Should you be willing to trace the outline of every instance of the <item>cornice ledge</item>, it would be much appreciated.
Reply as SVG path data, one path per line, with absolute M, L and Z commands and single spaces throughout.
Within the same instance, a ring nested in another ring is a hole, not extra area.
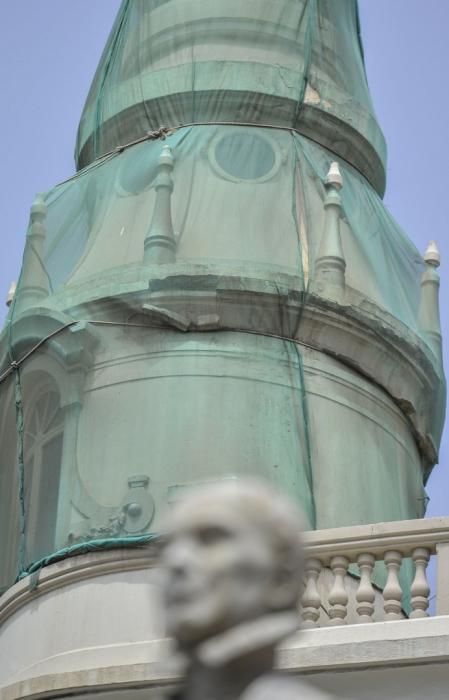
M 40 676 L 16 683 L 0 690 L 0 700 L 35 700 L 45 698 L 67 697 L 73 695 L 82 695 L 92 691 L 96 693 L 117 690 L 159 687 L 165 687 L 176 684 L 180 677 L 166 672 L 165 665 L 161 661 L 145 664 L 138 664 L 91 669 Z
M 435 517 L 422 519 L 387 522 L 363 525 L 355 525 L 337 528 L 304 532 L 304 542 L 308 556 L 323 558 L 329 557 L 336 553 L 348 556 L 356 555 L 362 551 L 368 551 L 373 554 L 382 555 L 390 549 L 400 550 L 405 556 L 409 556 L 415 547 L 424 547 L 435 553 L 439 544 L 449 543 L 449 517 Z
M 449 660 L 449 616 L 443 616 L 434 618 L 365 624 L 303 631 L 286 641 L 278 651 L 278 668 L 289 673 L 311 674 L 325 672 L 365 670 L 371 668 L 390 668 L 432 664 L 447 664 Z M 174 688 L 181 678 L 179 671 L 163 660 L 155 662 L 96 668 L 38 676 L 0 689 L 0 700 L 34 700 L 81 695 L 91 692 L 95 693 L 129 689 Z M 167 640 L 162 638 L 159 643 L 166 648 Z
M 191 331 L 201 331 L 197 321 L 203 316 L 217 319 L 214 326 L 207 325 L 207 329 L 259 332 L 264 335 L 282 335 L 284 328 L 297 328 L 295 340 L 329 355 L 375 382 L 386 391 L 410 422 L 427 472 L 437 460 L 442 422 L 434 401 L 442 386 L 442 370 L 439 360 L 415 330 L 353 288 L 346 287 L 344 301 L 338 302 L 321 296 L 311 283 L 307 292 L 302 289 L 298 277 L 281 268 L 269 270 L 265 267 L 258 268 L 249 275 L 246 267 L 231 265 L 226 271 L 212 263 L 183 262 L 161 266 L 124 266 L 122 273 L 114 268 L 114 285 L 110 275 L 100 276 L 94 289 L 84 285 L 66 290 L 67 296 L 54 297 L 53 302 L 62 309 L 64 302 L 69 304 L 70 317 L 96 321 L 121 321 L 126 310 L 127 318 L 133 315 L 150 328 L 154 325 L 149 316 L 145 318 L 142 309 L 144 304 L 156 305 L 167 311 L 185 314 Z M 254 326 L 254 303 L 259 304 L 258 326 Z M 95 318 L 89 318 L 92 300 L 96 302 Z M 236 329 L 236 318 L 241 325 Z
M 128 549 L 120 548 L 67 557 L 62 560 L 44 567 L 39 573 L 38 585 L 31 587 L 31 580 L 29 575 L 15 584 L 0 597 L 0 626 L 15 612 L 36 598 L 54 590 L 91 578 L 120 572 L 137 570 L 153 566 L 155 561 L 155 550 L 152 542 L 148 544 Z

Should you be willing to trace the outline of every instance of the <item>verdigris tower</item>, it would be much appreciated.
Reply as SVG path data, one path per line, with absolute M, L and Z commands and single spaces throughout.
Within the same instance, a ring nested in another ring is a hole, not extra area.
M 385 147 L 367 87 L 355 0 L 250 0 L 124 0 L 103 55 L 81 118 L 76 152 L 77 174 L 33 202 L 20 280 L 1 339 L 0 587 L 7 589 L 17 577 L 73 553 L 139 543 L 158 531 L 161 513 L 195 484 L 254 473 L 288 491 L 303 507 L 313 529 L 421 517 L 425 510 L 425 482 L 436 460 L 443 421 L 444 390 L 438 306 L 438 251 L 432 243 L 423 260 L 384 208 Z

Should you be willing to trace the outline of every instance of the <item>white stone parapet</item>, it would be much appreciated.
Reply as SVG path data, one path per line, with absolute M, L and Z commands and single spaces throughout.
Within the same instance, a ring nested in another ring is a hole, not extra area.
M 426 569 L 431 556 L 437 555 L 437 571 L 436 610 L 438 615 L 449 615 L 449 517 L 391 522 L 316 531 L 305 533 L 306 555 L 306 586 L 302 601 L 302 616 L 305 627 L 310 627 L 402 619 L 407 616 L 403 608 L 404 591 L 400 576 L 402 563 L 407 559 L 413 561 L 410 595 L 410 619 L 428 617 L 430 587 L 427 578 Z M 383 571 L 385 583 L 382 589 L 372 581 L 376 565 L 378 570 Z M 352 579 L 346 575 L 351 565 L 357 565 Z
M 433 699 L 446 700 L 449 681 L 449 517 L 329 529 L 305 533 L 307 583 L 303 615 L 309 628 L 311 622 L 322 629 L 305 629 L 283 644 L 279 656 L 279 667 L 291 673 L 308 673 L 313 682 L 346 698 L 373 700 L 379 697 L 412 698 L 424 697 L 429 683 L 433 683 Z M 99 693 L 117 693 L 126 700 L 169 687 L 178 677 L 167 665 L 171 646 L 166 637 L 157 582 L 156 551 L 151 543 L 145 547 L 94 552 L 65 559 L 42 569 L 37 582 L 24 579 L 10 588 L 0 599 L 0 699 L 11 700 L 83 696 L 84 700 Z M 408 619 L 399 604 L 402 591 L 397 574 L 401 562 L 414 559 L 416 568 L 411 587 L 411 617 L 420 619 Z M 430 556 L 438 557 L 436 616 L 428 617 L 429 588 L 424 570 Z M 374 565 L 382 568 L 388 581 L 383 591 L 372 581 Z M 362 578 L 351 575 L 351 566 L 358 563 Z M 412 666 L 415 680 L 410 694 L 408 680 Z M 397 695 L 392 692 L 399 685 L 405 691 Z M 363 669 L 363 677 L 353 675 Z

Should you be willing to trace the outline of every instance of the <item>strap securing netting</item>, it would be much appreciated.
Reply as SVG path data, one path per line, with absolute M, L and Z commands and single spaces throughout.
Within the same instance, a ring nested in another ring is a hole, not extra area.
M 279 130 L 296 134 L 302 136 L 301 130 L 293 126 L 288 126 L 262 123 L 258 123 L 239 121 L 216 121 L 199 121 L 180 124 L 172 127 L 161 126 L 157 129 L 148 132 L 143 136 L 124 144 L 118 145 L 100 156 L 83 170 L 78 171 L 75 175 L 60 182 L 60 185 L 75 179 L 87 170 L 90 170 L 100 165 L 106 160 L 116 155 L 121 154 L 130 148 L 139 144 L 149 141 L 165 140 L 169 136 L 180 130 L 200 126 L 216 126 L 245 127 L 260 129 Z M 346 160 L 343 156 L 334 151 L 327 146 L 327 151 L 340 161 L 344 162 L 359 172 L 355 165 Z M 321 145 L 319 140 L 314 139 L 312 135 L 307 134 L 308 141 Z

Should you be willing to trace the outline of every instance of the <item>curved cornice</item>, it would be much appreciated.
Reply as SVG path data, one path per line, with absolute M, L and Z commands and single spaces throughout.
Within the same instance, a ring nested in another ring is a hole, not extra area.
M 156 320 L 149 315 L 145 316 L 144 305 L 148 304 L 185 317 L 185 330 L 192 332 L 204 330 L 231 330 L 289 337 L 300 343 L 327 354 L 344 363 L 377 384 L 390 396 L 410 422 L 427 469 L 435 464 L 442 430 L 442 421 L 436 399 L 442 392 L 442 371 L 438 359 L 422 339 L 407 326 L 355 289 L 346 286 L 344 298 L 341 302 L 331 300 L 314 291 L 314 284 L 307 293 L 298 288 L 299 279 L 280 268 L 271 270 L 254 268 L 249 276 L 244 268 L 225 269 L 223 265 L 178 263 L 161 266 L 128 266 L 119 277 L 116 270 L 97 277 L 93 286 L 89 277 L 84 284 L 67 287 L 61 295 L 53 297 L 53 303 L 61 308 L 71 307 L 71 313 L 82 319 L 95 307 L 95 320 L 139 317 L 139 323 L 157 327 L 170 327 L 170 319 Z M 254 320 L 255 304 L 258 309 L 256 326 Z M 208 318 L 207 327 L 202 326 L 202 319 Z
M 441 664 L 447 666 L 449 659 L 448 616 L 425 619 L 375 623 L 368 625 L 355 625 L 305 630 L 291 638 L 278 651 L 277 667 L 282 671 L 297 674 L 310 674 L 326 672 L 336 673 L 419 666 L 430 664 Z M 100 694 L 109 700 L 109 693 L 116 691 L 131 691 L 143 699 L 151 689 L 159 689 L 169 696 L 174 693 L 182 677 L 180 671 L 165 661 L 117 665 L 44 675 L 10 685 L 0 690 L 0 700 L 40 700 L 44 698 L 58 698 L 92 696 Z M 168 639 L 157 642 L 166 653 Z M 426 675 L 424 683 L 429 683 Z
M 60 588 L 88 579 L 119 572 L 138 570 L 154 565 L 155 559 L 155 544 L 149 543 L 141 547 L 121 548 L 82 555 L 72 556 L 45 567 L 39 572 L 37 582 L 35 577 L 27 576 L 15 584 L 0 597 L 0 626 L 14 613 L 38 597 Z
M 301 344 L 334 357 L 374 382 L 386 392 L 409 420 L 427 472 L 436 461 L 442 428 L 441 407 L 436 404 L 444 386 L 439 360 L 419 336 L 404 324 L 356 290 L 346 287 L 344 299 L 339 302 L 326 298 L 315 291 L 312 283 L 308 293 L 300 289 L 298 277 L 278 269 L 254 268 L 250 277 L 244 269 L 224 269 L 223 265 L 180 263 L 158 266 L 127 266 L 119 275 L 115 269 L 95 278 L 95 285 L 89 277 L 81 284 L 68 286 L 48 300 L 58 311 L 48 310 L 52 331 L 57 318 L 78 318 L 92 326 L 103 321 L 125 323 L 137 317 L 139 323 L 149 327 L 181 329 L 179 324 L 171 324 L 170 317 L 184 319 L 183 331 L 192 332 L 229 330 L 290 338 Z M 155 318 L 154 309 L 162 309 L 162 316 Z M 45 327 L 39 315 L 39 328 Z M 255 305 L 259 311 L 254 321 Z

